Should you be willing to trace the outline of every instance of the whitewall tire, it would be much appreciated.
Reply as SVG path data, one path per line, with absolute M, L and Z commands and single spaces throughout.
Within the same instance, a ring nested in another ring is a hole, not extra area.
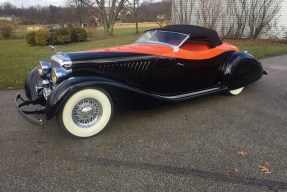
M 77 92 L 72 95 L 66 102 L 57 116 L 58 122 L 65 132 L 73 136 L 78 137 L 90 137 L 96 135 L 106 127 L 110 120 L 112 115 L 112 101 L 109 95 L 104 90 L 98 89 L 85 89 Z
M 244 87 L 242 87 L 237 89 L 231 90 L 228 91 L 228 95 L 233 95 L 234 96 L 239 94 L 243 91 Z

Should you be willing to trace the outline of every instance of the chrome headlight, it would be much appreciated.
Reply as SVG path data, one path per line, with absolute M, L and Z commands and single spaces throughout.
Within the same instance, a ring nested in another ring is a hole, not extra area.
M 44 76 L 46 74 L 50 72 L 51 68 L 52 67 L 50 63 L 45 61 L 39 61 L 38 67 L 37 68 L 40 76 Z
M 58 67 L 54 67 L 52 70 L 52 81 L 55 85 L 56 84 L 62 81 L 68 77 L 68 72 L 63 68 Z

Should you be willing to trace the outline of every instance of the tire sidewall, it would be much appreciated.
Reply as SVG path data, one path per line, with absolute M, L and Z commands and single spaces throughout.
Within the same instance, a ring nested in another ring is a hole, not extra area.
M 85 138 L 94 136 L 101 132 L 109 123 L 111 119 L 112 115 L 113 107 L 112 100 L 109 94 L 104 90 L 100 88 L 85 88 L 87 89 L 82 89 L 72 94 L 65 102 L 60 111 L 57 115 L 57 119 L 60 126 L 63 130 L 66 133 L 73 137 L 78 138 Z M 74 106 L 81 100 L 86 98 L 92 98 L 97 100 L 102 106 L 102 111 L 103 109 L 102 115 L 98 122 L 94 125 L 88 128 L 82 128 L 75 124 L 72 118 L 72 113 Z
M 228 93 L 229 95 L 234 96 L 238 95 L 243 91 L 244 87 L 242 87 L 237 89 L 231 90 L 229 90 Z

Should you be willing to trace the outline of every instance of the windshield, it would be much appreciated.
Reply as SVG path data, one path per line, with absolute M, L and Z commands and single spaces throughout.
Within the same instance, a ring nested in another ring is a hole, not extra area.
M 152 30 L 154 31 L 148 31 L 143 34 L 136 42 L 141 43 L 153 43 L 166 44 L 174 46 L 178 46 L 182 44 L 182 43 L 188 36 L 188 35 L 180 33 L 174 32 L 161 31 L 157 30 Z

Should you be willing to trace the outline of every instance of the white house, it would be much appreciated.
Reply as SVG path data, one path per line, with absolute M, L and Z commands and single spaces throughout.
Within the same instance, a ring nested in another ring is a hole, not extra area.
M 16 21 L 16 17 L 13 15 L 11 16 L 0 16 L 0 20 L 14 21 Z
M 250 38 L 251 31 L 254 35 L 256 33 L 256 29 L 251 30 L 254 23 L 259 21 L 263 14 L 262 11 L 262 7 L 257 7 L 257 12 L 251 12 L 251 7 L 260 2 L 264 2 L 261 0 L 246 0 L 246 4 L 240 4 L 241 0 L 172 0 L 172 24 L 188 24 L 197 25 L 217 30 L 220 36 Z M 287 38 L 287 0 L 273 0 L 271 4 L 264 7 L 265 9 L 269 8 L 267 14 L 269 16 L 273 14 L 273 11 L 276 7 L 274 2 L 281 2 L 276 15 L 268 25 L 264 27 L 264 29 L 258 36 L 258 38 L 281 38 L 279 39 Z M 249 10 L 243 13 L 242 10 Z

